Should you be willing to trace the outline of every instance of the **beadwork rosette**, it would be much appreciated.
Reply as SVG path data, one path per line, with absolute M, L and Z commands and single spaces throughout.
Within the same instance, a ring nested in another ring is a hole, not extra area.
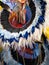
M 43 28 L 42 30 L 43 26 L 43 24 L 45 20 L 44 17 L 45 19 L 45 9 L 46 1 L 44 0 L 27 0 L 29 4 L 26 4 L 25 9 L 26 10 L 25 17 L 25 24 L 22 24 L 20 20 L 20 24 L 18 21 L 18 24 L 16 20 L 15 22 L 15 18 L 13 22 L 13 19 L 11 23 L 11 21 L 9 21 L 9 18 L 10 12 L 3 8 L 3 12 L 2 10 L 1 14 L 0 29 L 0 39 L 3 43 L 3 46 L 8 45 L 13 52 L 12 54 L 12 51 L 11 54 L 13 57 L 14 53 L 13 55 L 14 52 L 15 53 L 15 57 L 13 58 L 16 60 L 18 59 L 16 59 L 15 58 L 17 55 L 17 54 L 23 58 L 24 61 L 24 58 L 29 60 L 30 59 L 37 59 L 40 54 L 40 52 L 39 43 L 37 42 L 41 41 L 42 32 Z M 11 10 L 15 12 L 16 10 L 17 12 L 18 8 L 17 6 L 18 6 L 17 3 L 18 2 L 13 2 L 5 1 L 7 2 L 2 1 L 3 3 L 9 6 Z M 18 20 L 19 21 L 19 18 Z

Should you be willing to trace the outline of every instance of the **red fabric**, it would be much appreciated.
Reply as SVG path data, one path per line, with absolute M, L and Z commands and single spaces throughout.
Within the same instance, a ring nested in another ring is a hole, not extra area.
M 24 25 L 16 22 L 17 21 L 12 21 L 10 22 L 9 20 L 10 25 L 14 28 L 22 28 L 23 26 Z M 25 26 L 25 23 L 24 24 Z

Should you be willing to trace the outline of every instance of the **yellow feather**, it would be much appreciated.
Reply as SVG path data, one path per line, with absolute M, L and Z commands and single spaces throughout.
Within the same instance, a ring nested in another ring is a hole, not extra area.
M 0 10 L 1 12 L 3 8 L 0 6 Z
M 49 38 L 49 27 L 46 27 L 45 33 L 44 33 L 48 40 Z

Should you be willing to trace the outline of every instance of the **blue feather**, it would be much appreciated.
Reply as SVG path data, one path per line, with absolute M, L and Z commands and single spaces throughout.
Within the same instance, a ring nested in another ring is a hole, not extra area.
M 44 17 L 41 15 L 38 20 L 38 21 L 41 25 L 44 21 Z
M 33 25 L 31 32 L 34 33 L 35 29 L 35 27 Z
M 28 33 L 27 31 L 23 37 L 27 39 L 29 34 Z

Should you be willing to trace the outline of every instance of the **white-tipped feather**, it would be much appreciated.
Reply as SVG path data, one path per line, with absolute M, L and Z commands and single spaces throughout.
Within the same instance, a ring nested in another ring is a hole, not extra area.
M 26 41 L 25 39 L 21 37 L 19 41 L 19 47 L 24 47 L 25 49 Z
M 28 41 L 27 39 L 29 47 L 32 49 L 33 45 L 32 47 L 32 41 L 30 36 L 28 36 Z
M 9 49 L 10 45 L 10 44 L 7 40 L 7 42 L 4 42 L 3 46 L 4 50 L 8 51 L 7 50 Z
M 18 49 L 18 43 L 14 41 L 13 43 L 14 45 L 13 44 L 14 50 L 16 50 Z
M 21 37 L 19 41 L 19 46 L 22 46 L 23 42 L 23 38 Z
M 0 40 L 0 47 L 4 48 L 3 47 L 3 43 L 1 38 Z
M 35 32 L 32 34 L 31 35 L 32 39 L 35 41 L 40 41 L 41 39 L 42 32 L 42 28 L 39 29 L 35 28 Z

